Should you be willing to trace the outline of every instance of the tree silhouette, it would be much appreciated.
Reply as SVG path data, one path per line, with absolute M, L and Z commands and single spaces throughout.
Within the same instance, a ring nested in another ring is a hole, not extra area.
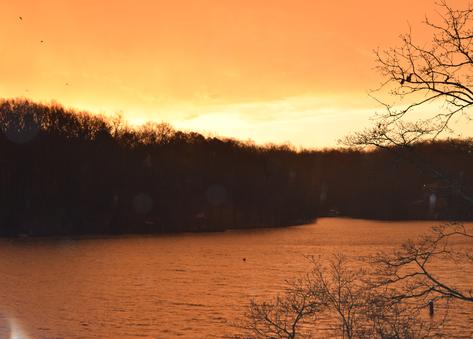
M 447 158 L 440 162 L 422 152 L 440 136 L 452 131 L 452 119 L 461 114 L 467 118 L 471 115 L 469 109 L 473 102 L 473 84 L 471 74 L 473 63 L 473 8 L 455 9 L 442 0 L 439 4 L 441 12 L 438 20 L 425 19 L 425 24 L 432 32 L 431 43 L 417 43 L 410 32 L 401 36 L 402 46 L 377 52 L 378 70 L 384 77 L 384 81 L 378 90 L 384 97 L 380 102 L 386 107 L 385 113 L 380 115 L 375 126 L 347 137 L 343 142 L 353 146 L 373 146 L 393 152 L 400 160 L 411 164 L 431 178 L 424 186 L 426 193 L 430 195 L 429 203 L 434 210 L 441 203 L 450 211 L 443 216 L 448 220 L 458 220 L 458 208 L 465 210 L 472 208 L 473 196 L 470 191 L 471 181 L 464 179 L 465 164 L 457 162 L 447 164 Z M 402 292 L 392 298 L 415 300 L 420 303 L 433 305 L 433 300 L 442 299 L 466 302 L 472 302 L 471 289 L 457 287 L 451 277 L 440 277 L 433 267 L 435 263 L 444 262 L 465 269 L 471 265 L 471 229 L 458 222 L 450 222 L 438 227 L 434 227 L 431 232 L 420 239 L 406 242 L 400 249 L 390 253 L 383 252 L 370 259 L 379 268 L 380 284 L 390 288 L 400 287 Z M 457 148 L 470 155 L 472 151 L 472 140 L 463 140 L 457 144 Z M 466 248 L 460 249 L 451 243 L 454 238 L 461 238 Z M 454 149 L 441 148 L 436 150 L 443 155 L 454 153 Z M 451 203 L 445 204 L 446 199 Z
M 375 126 L 348 137 L 344 142 L 353 145 L 373 145 L 378 147 L 407 146 L 416 142 L 434 139 L 450 131 L 453 117 L 463 114 L 468 116 L 470 107 L 473 103 L 473 80 L 471 76 L 471 69 L 473 65 L 473 9 L 470 5 L 465 9 L 454 9 L 442 0 L 438 4 L 440 10 L 438 19 L 425 18 L 424 24 L 431 30 L 431 41 L 417 42 L 411 31 L 401 36 L 401 46 L 376 51 L 377 69 L 384 79 L 380 87 L 372 93 L 373 97 L 386 108 L 385 113 L 380 114 Z M 420 112 L 424 113 L 421 118 L 417 118 Z

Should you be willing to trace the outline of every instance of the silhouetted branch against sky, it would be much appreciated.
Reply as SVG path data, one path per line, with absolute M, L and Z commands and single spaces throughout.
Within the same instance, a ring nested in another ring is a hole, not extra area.
M 465 8 L 453 8 L 446 1 L 437 2 L 438 10 L 436 17 L 426 17 L 423 23 L 430 33 L 430 41 L 417 41 L 414 33 L 410 30 L 400 36 L 400 46 L 376 50 L 377 71 L 383 78 L 380 87 L 371 92 L 371 96 L 384 106 L 385 110 L 376 117 L 376 126 L 351 135 L 341 142 L 351 145 L 365 146 L 369 145 L 381 147 L 409 145 L 419 141 L 433 139 L 452 131 L 453 118 L 460 115 L 470 118 L 469 109 L 473 102 L 473 79 L 471 74 L 473 63 L 473 8 L 469 6 Z

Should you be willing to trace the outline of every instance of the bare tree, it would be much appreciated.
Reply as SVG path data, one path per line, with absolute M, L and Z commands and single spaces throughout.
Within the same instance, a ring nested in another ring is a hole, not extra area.
M 373 284 L 368 278 L 371 274 L 343 255 L 336 255 L 327 260 L 311 258 L 313 269 L 302 278 L 291 284 L 282 296 L 278 296 L 272 301 L 257 302 L 253 300 L 250 304 L 244 320 L 238 326 L 245 331 L 238 338 L 314 338 L 327 336 L 352 339 L 353 338 L 402 338 L 409 339 L 430 337 L 438 323 L 431 320 L 424 320 L 420 315 L 420 309 L 403 301 L 402 297 L 398 299 L 387 297 L 385 286 Z
M 247 338 L 285 338 L 289 339 L 310 337 L 311 332 L 319 314 L 324 306 L 319 298 L 314 296 L 310 291 L 309 280 L 305 277 L 289 283 L 284 294 L 276 296 L 272 301 L 257 302 L 255 299 L 251 301 L 244 320 L 236 326 L 244 330 L 244 334 L 238 337 Z
M 374 92 L 374 96 L 383 97 L 377 100 L 386 108 L 385 113 L 377 116 L 378 120 L 375 126 L 347 137 L 343 142 L 353 146 L 374 146 L 380 148 L 387 148 L 395 152 L 408 148 L 418 142 L 434 140 L 442 133 L 450 131 L 453 116 L 463 115 L 469 118 L 469 109 L 473 102 L 473 8 L 455 9 L 442 0 L 438 4 L 440 10 L 437 20 L 426 18 L 424 23 L 432 33 L 431 41 L 424 43 L 416 42 L 411 31 L 401 36 L 401 46 L 381 51 L 376 51 L 377 69 L 384 79 L 379 89 Z M 446 260 L 452 265 L 459 265 L 464 268 L 472 263 L 467 251 L 459 252 L 452 243 L 453 238 L 461 238 L 471 250 L 472 231 L 459 223 L 450 224 L 433 228 L 432 232 L 415 242 L 411 241 L 404 244 L 401 249 L 389 254 L 383 253 L 371 259 L 378 268 L 384 284 L 402 289 L 405 293 L 396 297 L 424 299 L 428 300 L 442 298 L 467 301 L 472 301 L 471 291 L 458 288 L 447 278 L 440 279 L 432 270 L 439 261 Z M 460 170 L 458 175 L 446 174 L 415 153 L 406 151 L 397 153 L 421 170 L 429 173 L 444 190 L 454 194 L 469 204 L 473 204 L 473 198 L 462 189 Z M 436 113 L 429 114 L 431 110 Z
M 331 258 L 326 265 L 321 265 L 312 258 L 314 267 L 310 275 L 311 285 L 311 293 L 317 296 L 321 295 L 327 310 L 331 310 L 339 320 L 341 325 L 339 331 L 342 338 L 354 338 L 357 330 L 359 331 L 362 326 L 363 322 L 364 309 L 369 302 L 370 296 L 365 284 L 359 279 L 367 273 L 360 269 L 349 268 L 348 259 L 344 256 L 339 254 Z
M 376 51 L 377 69 L 384 79 L 380 87 L 372 92 L 372 96 L 386 108 L 385 112 L 378 115 L 375 126 L 350 136 L 342 142 L 352 145 L 364 146 L 369 145 L 380 147 L 404 146 L 421 141 L 434 139 L 444 132 L 450 131 L 453 117 L 462 114 L 469 118 L 469 109 L 473 102 L 473 78 L 472 74 L 473 60 L 473 8 L 469 6 L 464 9 L 453 9 L 445 1 L 441 0 L 438 4 L 440 10 L 438 19 L 425 18 L 424 24 L 432 33 L 430 42 L 417 42 L 411 30 L 401 36 L 401 46 Z
M 473 303 L 473 284 L 463 285 L 454 282 L 451 276 L 442 275 L 442 262 L 448 264 L 450 268 L 457 267 L 457 273 L 473 271 L 473 257 L 471 250 L 473 243 L 473 230 L 460 223 L 451 223 L 434 227 L 431 233 L 423 236 L 417 241 L 408 241 L 399 249 L 392 252 L 381 252 L 371 258 L 371 262 L 375 267 L 377 274 L 377 286 L 388 286 L 392 292 L 391 297 L 395 299 L 414 299 L 418 305 L 425 305 L 439 299 L 447 299 Z

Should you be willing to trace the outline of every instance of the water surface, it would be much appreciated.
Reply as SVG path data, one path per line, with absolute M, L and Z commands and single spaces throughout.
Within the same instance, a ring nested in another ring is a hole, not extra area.
M 218 233 L 68 239 L 40 239 L 0 240 L 0 337 L 5 336 L 8 331 L 18 333 L 28 338 L 220 338 L 232 332 L 231 323 L 242 313 L 250 298 L 267 296 L 282 289 L 285 279 L 298 276 L 310 267 L 304 256 L 341 252 L 351 255 L 368 254 L 395 246 L 428 230 L 436 222 L 386 222 L 332 218 L 325 218 L 313 224 L 286 228 L 230 231 Z M 473 319 L 466 311 L 465 318 L 458 326 L 458 335 L 468 336 L 469 324 Z M 467 282 L 473 272 L 466 272 L 454 278 Z M 456 267 L 443 267 L 444 272 L 456 272 Z

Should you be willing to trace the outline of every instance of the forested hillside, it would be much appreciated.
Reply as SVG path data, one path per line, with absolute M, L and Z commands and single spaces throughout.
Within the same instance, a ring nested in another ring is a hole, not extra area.
M 472 213 L 459 198 L 463 193 L 473 191 L 473 150 L 471 141 L 448 141 L 417 145 L 412 148 L 364 151 L 350 149 L 297 151 L 289 146 L 259 146 L 246 142 L 177 131 L 167 124 L 148 124 L 138 128 L 131 128 L 119 117 L 109 118 L 66 109 L 58 105 L 43 105 L 24 100 L 2 100 L 0 104 L 0 235 L 34 235 L 99 234 L 175 232 L 220 230 L 251 227 L 276 227 L 308 222 L 320 216 L 338 214 L 351 217 L 393 219 L 441 218 L 473 218 Z

